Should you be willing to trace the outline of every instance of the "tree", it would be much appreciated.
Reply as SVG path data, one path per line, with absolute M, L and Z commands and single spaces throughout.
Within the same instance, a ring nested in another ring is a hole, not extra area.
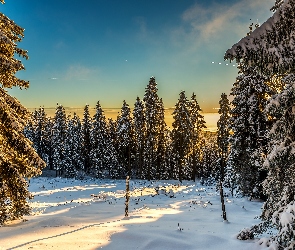
M 145 139 L 146 139 L 145 144 L 144 152 L 145 166 L 144 176 L 150 181 L 155 172 L 155 168 L 154 159 L 156 149 L 157 131 L 157 118 L 156 114 L 157 106 L 159 99 L 157 92 L 158 91 L 157 84 L 155 80 L 155 77 L 151 77 L 147 86 L 145 90 L 145 94 L 143 99 L 145 107 L 146 134 Z
M 217 140 L 219 157 L 219 161 L 220 167 L 218 173 L 219 171 L 219 185 L 221 202 L 222 206 L 223 218 L 225 220 L 227 220 L 225 208 L 224 198 L 223 187 L 224 177 L 226 173 L 226 164 L 229 152 L 229 139 L 230 133 L 229 126 L 228 122 L 230 117 L 230 106 L 229 101 L 226 94 L 222 93 L 220 101 L 219 100 L 220 107 L 219 111 L 220 117 L 217 123 Z
M 101 178 L 104 177 L 104 168 L 107 167 L 108 161 L 110 157 L 111 152 L 109 150 L 110 145 L 109 138 L 107 131 L 106 118 L 105 120 L 104 112 L 101 107 L 99 100 L 96 105 L 96 112 L 93 119 L 93 122 L 91 134 L 92 148 L 91 152 L 92 166 L 97 177 Z
M 145 122 L 144 109 L 144 105 L 142 101 L 141 101 L 139 97 L 138 96 L 134 105 L 133 116 L 134 129 L 135 143 L 135 151 L 136 149 L 135 157 L 136 171 L 136 175 L 138 178 L 142 178 L 143 169 L 144 153 L 145 134 L 146 130 Z
M 83 164 L 84 170 L 86 173 L 90 173 L 91 165 L 92 167 L 91 153 L 92 147 L 91 136 L 92 124 L 92 120 L 90 116 L 89 109 L 89 104 L 85 105 L 84 110 L 82 125 L 82 150 Z
M 191 120 L 191 125 L 192 132 L 191 130 L 192 137 L 190 143 L 190 151 L 189 156 L 191 163 L 190 175 L 190 179 L 195 181 L 196 176 L 197 172 L 197 163 L 200 162 L 201 153 L 201 149 L 203 140 L 201 135 L 204 128 L 206 128 L 204 117 L 204 116 L 199 113 L 202 111 L 196 99 L 196 96 L 193 92 L 191 99 L 189 103 L 189 109 Z
M 41 173 L 41 170 L 45 165 L 44 161 L 39 157 L 33 148 L 31 142 L 25 137 L 23 133 L 26 123 L 29 119 L 30 115 L 29 111 L 21 105 L 19 101 L 7 94 L 4 88 L 10 88 L 14 86 L 25 88 L 29 88 L 29 82 L 18 78 L 15 75 L 16 72 L 24 69 L 22 62 L 14 58 L 15 54 L 28 59 L 27 52 L 17 47 L 17 43 L 21 41 L 24 36 L 24 29 L 20 27 L 2 13 L 0 13 L 1 46 L 0 47 L 0 104 L 0 173 L 0 225 L 9 220 L 20 218 L 30 213 L 30 208 L 27 199 L 33 197 L 28 190 L 28 184 L 26 179 L 32 177 Z M 0 1 L 4 4 L 4 0 Z
M 178 178 L 181 183 L 184 176 L 183 168 L 184 168 L 186 156 L 188 156 L 190 143 L 193 135 L 192 132 L 193 130 L 191 120 L 191 114 L 189 110 L 189 102 L 186 97 L 184 90 L 179 94 L 180 96 L 175 106 L 175 110 L 172 112 L 174 120 L 172 124 L 173 129 L 172 132 L 172 138 L 174 147 L 174 151 L 176 154 L 176 158 L 178 173 Z
M 120 173 L 122 172 L 122 169 L 118 162 L 118 154 L 117 135 L 117 122 L 109 118 L 107 125 L 107 127 L 109 142 L 108 150 L 110 153 L 110 157 L 108 161 L 108 166 L 109 176 L 112 178 L 118 178 Z
M 74 113 L 73 117 L 68 116 L 67 136 L 65 142 L 65 176 L 70 178 L 77 177 L 79 172 L 83 169 L 83 163 L 81 154 L 82 152 L 82 140 L 81 125 L 80 118 Z
M 123 175 L 131 177 L 132 175 L 132 159 L 134 140 L 133 123 L 132 125 L 131 112 L 129 106 L 124 99 L 121 111 L 117 119 L 117 138 L 118 152 L 118 156 L 119 164 L 123 167 L 123 171 L 125 171 L 121 174 Z
M 251 197 L 262 198 L 262 190 L 261 183 L 263 180 L 263 173 L 261 169 L 263 162 L 262 153 L 266 146 L 267 120 L 264 111 L 267 101 L 268 96 L 272 94 L 271 89 L 264 83 L 267 81 L 267 77 L 260 73 L 256 67 L 248 67 L 242 64 L 239 66 L 240 70 L 240 75 L 238 76 L 231 93 L 234 97 L 232 103 L 233 107 L 231 111 L 230 126 L 233 132 L 233 133 L 230 139 L 231 145 L 231 149 L 229 159 L 229 164 L 234 170 L 236 182 L 242 194 Z
M 165 120 L 165 111 L 163 101 L 161 97 L 157 106 L 157 112 L 158 130 L 157 128 L 158 134 L 157 139 L 156 160 L 156 179 L 163 179 L 167 178 L 166 156 L 166 154 L 168 129 Z
M 249 35 L 241 40 L 226 52 L 225 59 L 235 60 L 242 63 L 248 67 L 256 67 L 264 75 L 271 79 L 276 76 L 285 76 L 284 82 L 286 83 L 284 89 L 272 97 L 266 109 L 266 113 L 273 125 L 268 134 L 268 138 L 269 142 L 266 154 L 266 159 L 263 165 L 267 172 L 267 177 L 263 184 L 264 191 L 267 195 L 267 199 L 263 206 L 261 218 L 263 220 L 262 224 L 252 227 L 252 232 L 259 233 L 267 226 L 273 226 L 278 229 L 277 234 L 270 239 L 269 246 L 272 242 L 277 245 L 278 249 L 294 249 L 295 244 L 294 215 L 294 182 L 295 178 L 294 173 L 294 124 L 295 120 L 294 113 L 294 92 L 295 80 L 294 76 L 295 40 L 294 34 L 295 26 L 295 0 L 277 0 L 273 9 L 274 15 Z
M 39 109 L 35 111 L 33 115 L 34 121 L 34 141 L 33 139 L 34 144 L 33 145 L 36 151 L 41 158 L 46 162 L 47 162 L 47 157 L 48 159 L 47 152 L 48 150 L 46 146 L 47 135 L 46 131 L 47 121 L 47 116 L 45 112 L 44 108 L 40 107 Z
M 65 111 L 64 107 L 60 104 L 57 104 L 57 106 L 54 119 L 54 123 L 52 128 L 53 134 L 53 164 L 54 168 L 56 171 L 56 176 L 61 175 L 64 173 L 65 167 L 65 162 L 66 156 L 65 147 L 67 135 L 67 123 Z

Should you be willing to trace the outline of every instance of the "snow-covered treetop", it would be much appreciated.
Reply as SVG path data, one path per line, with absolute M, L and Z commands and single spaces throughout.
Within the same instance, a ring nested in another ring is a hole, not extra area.
M 10 88 L 16 86 L 27 88 L 29 86 L 29 82 L 20 79 L 15 76 L 16 71 L 25 69 L 21 61 L 14 58 L 15 55 L 28 59 L 27 51 L 17 47 L 17 43 L 21 41 L 24 36 L 24 29 L 19 26 L 7 17 L 4 14 L 0 13 L 0 44 L 1 42 L 0 51 L 0 87 L 1 85 L 5 88 Z M 4 0 L 0 0 L 1 3 L 4 3 Z
M 239 63 L 241 62 L 244 64 L 251 66 L 255 65 L 259 66 L 260 70 L 271 75 L 276 74 L 281 74 L 294 71 L 295 47 L 295 0 L 277 0 L 274 7 L 271 9 L 275 11 L 272 17 L 271 17 L 259 27 L 245 37 L 243 38 L 230 49 L 226 51 L 224 59 L 235 60 Z

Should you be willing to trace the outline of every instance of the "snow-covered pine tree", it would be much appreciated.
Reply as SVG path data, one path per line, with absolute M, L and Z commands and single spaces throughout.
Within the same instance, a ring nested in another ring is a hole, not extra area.
M 143 178 L 143 165 L 145 136 L 146 128 L 145 124 L 144 105 L 142 101 L 141 101 L 139 97 L 138 96 L 134 105 L 133 116 L 134 131 L 135 141 L 135 174 L 137 178 Z
M 181 91 L 178 101 L 175 105 L 175 110 L 172 112 L 174 120 L 172 124 L 173 129 L 172 132 L 172 138 L 176 160 L 177 165 L 176 166 L 176 170 L 178 173 L 178 178 L 180 182 L 187 177 L 186 172 L 185 174 L 184 169 L 186 162 L 186 158 L 189 152 L 189 149 L 193 134 L 193 130 L 191 118 L 191 114 L 189 108 L 189 101 L 185 95 L 185 91 Z
M 67 121 L 64 107 L 60 104 L 57 104 L 54 120 L 53 129 L 52 127 L 53 133 L 52 137 L 53 141 L 53 164 L 54 168 L 56 171 L 56 176 L 61 175 L 64 173 L 65 169 L 65 144 L 67 136 Z
M 47 167 L 51 170 L 54 170 L 54 165 L 53 161 L 54 149 L 53 132 L 54 118 L 48 117 L 46 118 L 45 135 L 46 152 L 47 155 L 46 162 Z
M 263 177 L 263 173 L 261 169 L 263 161 L 262 154 L 266 145 L 267 121 L 264 112 L 268 96 L 273 93 L 266 83 L 267 78 L 258 72 L 258 68 L 254 67 L 248 67 L 241 64 L 240 67 L 240 75 L 238 76 L 231 93 L 234 97 L 232 103 L 233 107 L 231 111 L 230 126 L 233 133 L 230 139 L 231 147 L 229 158 L 229 165 L 234 171 L 239 189 L 243 195 L 262 198 L 262 189 L 261 184 Z
M 144 170 L 143 174 L 146 179 L 150 180 L 155 177 L 156 167 L 156 163 L 155 161 L 156 157 L 157 143 L 159 131 L 158 132 L 159 126 L 157 112 L 159 104 L 159 98 L 157 92 L 158 91 L 157 84 L 155 80 L 155 77 L 151 77 L 147 86 L 145 89 L 145 93 L 143 99 L 145 107 L 145 114 L 146 132 L 144 148 Z
M 294 101 L 295 83 L 294 75 L 295 55 L 295 39 L 294 35 L 295 25 L 295 0 L 277 0 L 273 9 L 275 14 L 248 36 L 242 39 L 230 49 L 226 52 L 225 59 L 235 60 L 241 62 L 249 67 L 258 67 L 259 71 L 270 78 L 277 76 L 285 75 L 286 86 L 282 91 L 272 97 L 269 104 L 266 109 L 267 115 L 271 118 L 273 125 L 269 133 L 269 146 L 264 167 L 268 173 L 267 177 L 263 184 L 264 191 L 267 195 L 267 199 L 264 205 L 261 218 L 263 219 L 264 225 L 273 225 L 278 229 L 278 233 L 270 238 L 270 244 L 273 243 L 279 249 L 294 249 L 295 245 L 294 214 L 294 181 L 294 144 L 295 140 L 294 135 L 294 109 L 295 105 Z M 252 228 L 254 230 L 263 228 L 259 225 Z
M 68 116 L 67 136 L 65 142 L 65 176 L 72 178 L 77 177 L 80 175 L 78 173 L 83 169 L 82 150 L 82 141 L 81 122 L 79 117 L 74 113 L 73 117 Z
M 28 184 L 25 178 L 30 178 L 41 173 L 41 170 L 45 165 L 44 161 L 40 158 L 33 148 L 31 143 L 23 134 L 24 128 L 30 116 L 29 111 L 21 105 L 19 101 L 7 94 L 4 88 L 10 88 L 16 86 L 23 88 L 29 88 L 29 82 L 18 78 L 15 75 L 17 71 L 25 69 L 22 62 L 14 58 L 15 54 L 28 59 L 27 52 L 17 47 L 17 43 L 21 41 L 24 36 L 24 29 L 20 27 L 2 13 L 0 13 L 0 35 L 1 39 L 0 54 L 1 59 L 0 68 L 0 160 L 0 225 L 9 220 L 20 218 L 30 213 L 30 209 L 27 199 L 32 197 L 28 189 Z M 5 0 L 0 0 L 2 4 Z
M 122 169 L 118 162 L 118 158 L 117 135 L 117 131 L 116 133 L 117 126 L 117 122 L 110 118 L 108 120 L 107 127 L 109 142 L 108 150 L 109 152 L 110 157 L 108 161 L 108 169 L 109 177 L 112 178 L 118 178 L 120 173 L 122 172 Z
M 89 106 L 87 103 L 84 108 L 83 118 L 82 123 L 82 151 L 83 165 L 83 169 L 85 172 L 85 173 L 89 174 L 92 166 L 91 154 L 92 144 L 91 139 L 92 121 L 89 110 Z
M 190 141 L 190 152 L 189 156 L 190 168 L 190 178 L 191 180 L 195 180 L 197 172 L 197 164 L 198 166 L 200 161 L 201 155 L 201 149 L 203 141 L 202 134 L 203 129 L 206 128 L 204 117 L 201 113 L 202 111 L 196 99 L 196 95 L 193 93 L 191 97 L 191 99 L 189 103 L 189 108 L 191 123 L 192 127 L 191 125 L 192 132 L 191 130 L 192 137 Z
M 203 131 L 200 141 L 202 142 L 201 151 L 200 163 L 198 175 L 202 178 L 207 179 L 207 184 L 214 184 L 214 175 L 215 175 L 218 163 L 218 150 L 217 139 L 217 135 L 215 132 L 207 131 Z
M 160 99 L 157 106 L 157 118 L 158 124 L 157 122 L 158 129 L 157 127 L 158 134 L 157 139 L 156 160 L 156 173 L 155 178 L 159 180 L 160 179 L 166 179 L 167 175 L 166 158 L 167 137 L 168 129 L 165 120 L 165 111 L 163 101 L 161 97 Z
M 93 122 L 91 134 L 92 147 L 91 154 L 92 164 L 92 168 L 97 178 L 101 178 L 105 177 L 104 175 L 104 171 L 107 166 L 108 160 L 110 157 L 109 146 L 110 146 L 109 142 L 109 138 L 107 130 L 106 120 L 104 114 L 104 112 L 99 102 L 99 100 L 96 105 L 96 112 L 93 119 Z
M 118 158 L 119 163 L 122 167 L 123 172 L 121 173 L 121 177 L 127 176 L 131 177 L 132 175 L 132 156 L 134 153 L 134 131 L 131 116 L 131 112 L 129 106 L 126 102 L 124 99 L 120 114 L 118 115 L 117 122 L 117 136 Z
M 46 142 L 47 138 L 46 127 L 47 116 L 45 112 L 44 107 L 40 107 L 39 109 L 35 111 L 33 115 L 34 121 L 34 135 L 33 146 L 40 157 L 46 162 L 48 157 L 47 152 Z
M 226 94 L 222 92 L 221 97 L 219 103 L 220 107 L 218 112 L 220 115 L 220 117 L 217 123 L 217 139 L 219 159 L 219 166 L 216 180 L 218 184 L 219 182 L 220 195 L 222 207 L 223 217 L 224 220 L 227 220 L 226 215 L 224 199 L 224 195 L 223 191 L 224 183 L 225 176 L 227 172 L 226 164 L 229 152 L 229 141 L 230 131 L 229 127 L 230 109 L 230 104 Z

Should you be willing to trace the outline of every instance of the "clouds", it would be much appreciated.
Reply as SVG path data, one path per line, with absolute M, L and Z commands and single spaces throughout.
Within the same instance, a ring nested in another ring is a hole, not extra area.
M 74 64 L 68 66 L 65 72 L 64 79 L 67 80 L 87 80 L 95 77 L 92 76 L 99 74 L 99 69 L 95 68 L 87 67 L 80 64 Z
M 193 43 L 191 49 L 195 49 L 204 43 L 213 43 L 217 44 L 222 41 L 218 39 L 228 39 L 232 37 L 238 37 L 245 36 L 251 21 L 256 22 L 257 17 L 262 22 L 266 20 L 272 14 L 269 10 L 272 5 L 273 1 L 269 0 L 240 0 L 233 3 L 223 1 L 223 3 L 217 2 L 205 6 L 197 3 L 183 12 L 181 17 L 182 21 L 182 25 L 174 30 L 174 39 L 177 37 L 185 37 L 186 42 Z

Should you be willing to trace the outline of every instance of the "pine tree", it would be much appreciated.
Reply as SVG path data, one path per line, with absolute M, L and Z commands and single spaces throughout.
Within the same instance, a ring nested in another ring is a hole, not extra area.
M 189 103 L 189 109 L 191 120 L 191 126 L 192 132 L 191 130 L 192 137 L 190 143 L 190 154 L 189 156 L 191 164 L 190 174 L 190 178 L 191 180 L 195 180 L 197 172 L 197 165 L 200 160 L 201 154 L 201 150 L 202 142 L 203 142 L 201 134 L 202 132 L 206 127 L 205 123 L 204 116 L 199 113 L 202 112 L 202 111 L 196 99 L 196 96 L 193 92 L 191 99 Z
M 89 105 L 87 105 L 84 107 L 84 111 L 82 125 L 82 152 L 83 162 L 83 166 L 85 173 L 89 174 L 92 167 L 91 153 L 92 147 L 91 136 L 92 124 L 92 120 L 90 116 L 89 109 Z
M 109 157 L 108 164 L 108 170 L 110 178 L 118 178 L 120 173 L 122 172 L 122 169 L 118 161 L 118 152 L 117 137 L 117 133 L 116 128 L 117 130 L 117 125 L 116 121 L 115 121 L 110 118 L 109 119 L 107 125 L 108 136 L 109 140 L 109 144 L 108 148 L 110 159 Z
M 146 130 L 145 122 L 144 109 L 144 105 L 142 101 L 141 101 L 139 97 L 138 96 L 134 105 L 133 116 L 134 129 L 135 143 L 136 151 L 135 158 L 136 170 L 136 174 L 137 178 L 142 178 L 143 169 L 144 153 L 145 134 Z
M 30 213 L 30 208 L 27 199 L 32 197 L 28 190 L 28 186 L 26 178 L 30 178 L 41 173 L 41 169 L 46 165 L 33 149 L 30 141 L 25 137 L 23 133 L 26 123 L 29 119 L 30 115 L 29 111 L 20 104 L 19 101 L 7 94 L 4 88 L 9 88 L 16 86 L 23 88 L 28 88 L 30 82 L 19 79 L 15 76 L 16 72 L 25 68 L 20 60 L 15 59 L 13 55 L 18 55 L 24 58 L 28 59 L 27 52 L 17 47 L 17 43 L 21 41 L 24 36 L 24 29 L 17 25 L 3 14 L 0 13 L 1 44 L 0 49 L 1 60 L 0 67 L 0 81 L 1 85 L 0 90 L 0 158 L 0 224 L 13 219 L 21 218 L 22 216 Z M 4 4 L 4 0 L 0 1 Z
M 123 172 L 121 173 L 121 177 L 126 176 L 132 177 L 132 156 L 134 153 L 134 134 L 132 121 L 131 116 L 131 112 L 129 106 L 124 99 L 120 114 L 118 115 L 117 122 L 117 137 L 116 135 L 118 150 L 118 159 L 119 163 L 122 167 Z
M 145 94 L 143 99 L 145 107 L 146 134 L 145 138 L 144 151 L 144 177 L 149 180 L 153 178 L 156 171 L 156 167 L 155 158 L 157 146 L 157 140 L 159 131 L 158 130 L 159 126 L 158 125 L 157 114 L 159 99 L 157 92 L 158 91 L 157 84 L 155 80 L 155 77 L 151 77 L 147 86 L 145 90 Z
M 218 130 L 217 131 L 217 139 L 219 158 L 219 162 L 220 166 L 217 181 L 219 180 L 219 185 L 221 202 L 222 206 L 223 218 L 225 220 L 227 220 L 226 215 L 224 199 L 223 186 L 224 188 L 224 181 L 226 173 L 226 164 L 229 152 L 229 135 L 230 137 L 229 123 L 228 123 L 230 116 L 230 106 L 229 101 L 226 94 L 222 92 L 221 98 L 219 102 L 220 107 L 219 111 L 220 117 L 217 123 Z
M 263 184 L 264 191 L 267 195 L 267 199 L 264 205 L 261 217 L 263 221 L 262 225 L 257 225 L 251 228 L 254 232 L 258 233 L 266 226 L 270 225 L 274 226 L 278 229 L 277 234 L 273 236 L 269 241 L 274 243 L 278 249 L 294 249 L 295 245 L 294 214 L 294 147 L 293 145 L 295 140 L 294 135 L 294 84 L 295 80 L 294 75 L 295 42 L 293 33 L 295 29 L 295 0 L 277 0 L 273 9 L 274 15 L 248 36 L 242 39 L 229 50 L 226 52 L 225 59 L 235 60 L 241 62 L 249 67 L 257 67 L 259 71 L 270 79 L 276 76 L 286 76 L 283 81 L 286 83 L 285 88 L 280 92 L 272 97 L 265 111 L 273 124 L 268 136 L 269 142 L 264 167 L 268 173 L 267 177 Z
M 66 157 L 65 146 L 67 135 L 67 124 L 65 111 L 64 107 L 60 104 L 57 104 L 56 112 L 55 113 L 54 122 L 52 130 L 53 130 L 53 164 L 54 168 L 56 171 L 56 176 L 61 175 L 64 173 L 65 167 L 65 161 Z
M 45 144 L 47 157 L 46 159 L 46 163 L 47 167 L 51 170 L 54 170 L 54 165 L 53 161 L 54 155 L 54 145 L 53 128 L 54 122 L 53 118 L 49 117 L 46 118 L 45 133 Z
M 33 116 L 34 118 L 35 123 L 34 121 L 34 143 L 33 145 L 36 151 L 41 158 L 46 162 L 48 157 L 47 154 L 46 139 L 47 141 L 46 124 L 47 116 L 45 112 L 44 108 L 40 107 L 37 111 L 36 110 Z
M 96 177 L 100 178 L 104 177 L 104 171 L 107 166 L 109 160 L 111 156 L 110 155 L 111 152 L 109 150 L 110 145 L 109 138 L 107 131 L 106 119 L 103 113 L 104 113 L 99 102 L 97 102 L 96 107 L 96 112 L 93 119 L 93 124 L 91 134 L 92 148 L 91 152 L 92 166 L 95 171 L 96 175 Z
M 184 90 L 179 94 L 180 96 L 175 106 L 175 111 L 174 109 L 173 116 L 174 120 L 172 124 L 173 129 L 172 132 L 172 138 L 174 146 L 174 152 L 176 153 L 176 157 L 178 176 L 179 181 L 182 182 L 184 175 L 184 171 L 185 161 L 187 156 L 189 152 L 189 148 L 192 137 L 193 136 L 192 131 L 191 114 L 189 110 L 189 102 L 185 95 Z
M 77 177 L 79 176 L 79 172 L 83 169 L 83 163 L 81 153 L 82 155 L 82 140 L 81 125 L 80 118 L 74 113 L 73 117 L 68 116 L 68 123 L 67 136 L 65 142 L 65 176 L 68 177 L 72 178 Z
M 167 141 L 166 143 L 168 130 L 165 120 L 165 111 L 163 101 L 161 97 L 160 99 L 157 108 L 157 118 L 158 124 L 157 122 L 158 128 L 157 130 L 158 134 L 157 139 L 156 160 L 156 179 L 164 179 L 167 175 L 166 159 L 166 155 Z
M 240 65 L 240 70 L 242 73 L 238 76 L 231 93 L 234 97 L 232 103 L 233 107 L 231 111 L 232 116 L 230 120 L 233 133 L 230 139 L 231 145 L 231 150 L 229 158 L 229 164 L 233 169 L 236 176 L 236 181 L 243 195 L 262 198 L 262 189 L 261 185 L 263 173 L 261 169 L 263 161 L 262 154 L 266 144 L 267 122 L 264 110 L 267 102 L 267 98 L 272 92 L 270 88 L 266 85 L 267 78 L 260 73 L 259 73 L 257 68 L 247 67 L 243 65 Z

